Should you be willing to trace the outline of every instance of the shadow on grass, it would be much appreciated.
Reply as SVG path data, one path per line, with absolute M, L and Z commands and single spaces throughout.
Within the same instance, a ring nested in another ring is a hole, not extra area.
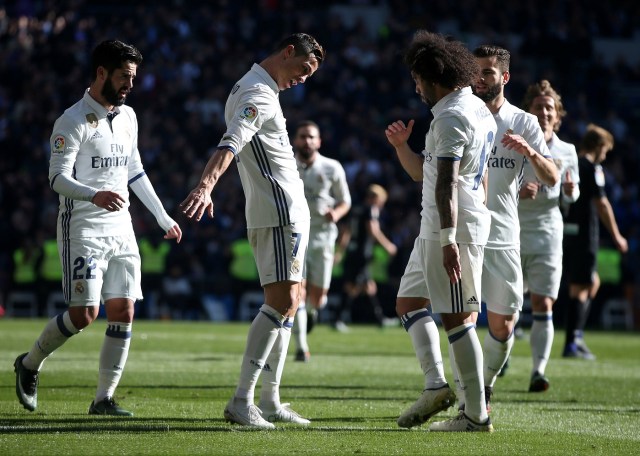
M 263 430 L 226 423 L 224 419 L 153 418 L 130 418 L 93 417 L 89 418 L 21 419 L 0 419 L 0 435 L 7 434 L 42 434 L 111 432 L 142 433 L 187 432 L 264 432 Z M 336 432 L 404 432 L 408 430 L 393 427 L 396 417 L 361 418 L 347 417 L 338 417 L 329 419 L 317 419 L 313 420 L 314 425 L 303 427 L 291 424 L 278 424 L 275 431 Z M 376 423 L 388 423 L 389 427 L 358 426 L 359 423 L 371 424 Z M 345 426 L 331 426 L 330 423 L 352 423 Z

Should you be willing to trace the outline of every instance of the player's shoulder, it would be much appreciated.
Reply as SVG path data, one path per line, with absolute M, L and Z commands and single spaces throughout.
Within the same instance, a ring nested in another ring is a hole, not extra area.
M 317 160 L 318 164 L 319 164 L 326 168 L 338 169 L 342 168 L 342 167 L 341 163 L 337 160 L 318 153 L 316 160 Z

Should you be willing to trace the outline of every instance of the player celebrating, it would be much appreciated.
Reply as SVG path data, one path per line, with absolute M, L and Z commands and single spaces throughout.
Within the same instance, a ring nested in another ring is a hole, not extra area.
M 413 119 L 406 125 L 401 121 L 393 122 L 386 130 L 387 139 L 394 147 L 403 167 L 412 178 L 423 183 L 422 219 L 420 231 L 400 284 L 396 305 L 397 312 L 412 341 L 415 352 L 425 375 L 425 388 L 419 399 L 398 418 L 398 426 L 411 427 L 422 424 L 435 414 L 452 406 L 456 398 L 445 379 L 437 327 L 427 307 L 440 314 L 461 377 L 466 387 L 467 409 L 457 417 L 447 421 L 432 423 L 429 429 L 433 431 L 468 431 L 493 432 L 493 427 L 484 401 L 483 358 L 482 349 L 475 328 L 475 317 L 480 310 L 481 280 L 484 245 L 489 234 L 490 214 L 484 204 L 485 194 L 483 182 L 488 156 L 495 138 L 496 124 L 484 103 L 472 94 L 470 86 L 478 75 L 478 65 L 473 56 L 460 42 L 448 41 L 442 36 L 423 31 L 418 31 L 405 57 L 416 85 L 416 91 L 434 113 L 422 155 L 414 154 L 407 143 L 414 124 Z
M 143 169 L 137 145 L 138 126 L 135 112 L 124 103 L 133 86 L 133 82 L 142 59 L 140 52 L 134 47 L 116 40 L 103 41 L 94 49 L 91 59 L 92 82 L 81 100 L 67 110 L 55 122 L 50 142 L 51 150 L 49 177 L 51 188 L 61 195 L 57 231 L 57 240 L 63 272 L 63 293 L 69 309 L 50 320 L 29 352 L 21 355 L 15 361 L 16 391 L 21 404 L 30 411 L 36 410 L 38 375 L 46 358 L 73 336 L 92 323 L 98 317 L 100 301 L 104 300 L 107 319 L 107 328 L 100 356 L 98 385 L 96 395 L 89 409 L 89 414 L 131 416 L 131 412 L 118 407 L 113 397 L 127 360 L 131 338 L 135 299 L 142 299 L 141 287 L 140 258 L 129 211 L 128 185 L 151 212 L 166 233 L 164 238 L 181 240 L 181 228 L 168 216 Z
M 226 103 L 225 114 L 227 129 L 214 153 L 208 161 L 199 183 L 181 204 L 186 217 L 200 220 L 205 212 L 213 218 L 211 193 L 221 176 L 235 158 L 246 199 L 245 212 L 249 239 L 257 264 L 265 301 L 251 325 L 242 362 L 239 383 L 233 396 L 223 411 L 227 421 L 268 430 L 276 427 L 269 421 L 282 421 L 305 425 L 310 422 L 280 402 L 279 388 L 294 319 L 299 302 L 304 260 L 309 237 L 310 212 L 304 195 L 304 186 L 298 172 L 294 155 L 286 129 L 286 123 L 278 98 L 279 92 L 304 82 L 315 73 L 324 58 L 324 50 L 313 37 L 302 32 L 285 38 L 270 55 L 250 69 L 233 87 Z M 260 408 L 254 406 L 254 389 L 263 371 Z
M 549 387 L 549 381 L 544 374 L 550 356 L 554 335 L 552 308 L 558 296 L 562 273 L 562 257 L 563 221 L 559 204 L 560 200 L 565 206 L 574 202 L 579 198 L 579 182 L 578 157 L 574 145 L 560 140 L 556 134 L 566 113 L 560 96 L 545 79 L 528 87 L 522 107 L 530 113 L 536 115 L 544 134 L 544 139 L 559 170 L 561 181 L 551 187 L 539 181 L 528 161 L 525 162 L 523 183 L 519 193 L 520 247 L 523 277 L 530 294 L 533 322 L 531 327 L 530 342 L 533 363 L 529 391 L 534 392 L 546 391 Z
M 513 330 L 523 303 L 523 282 L 520 257 L 520 237 L 518 213 L 518 194 L 525 161 L 529 163 L 537 179 L 546 185 L 553 186 L 558 182 L 558 171 L 551 157 L 536 117 L 510 104 L 504 96 L 504 88 L 510 79 L 510 53 L 505 49 L 496 46 L 484 45 L 473 50 L 480 67 L 473 92 L 484 101 L 492 113 L 498 127 L 497 134 L 501 140 L 491 151 L 488 161 L 488 185 L 487 206 L 491 213 L 491 228 L 485 252 L 482 276 L 482 295 L 487 307 L 489 331 L 483 343 L 485 392 L 488 405 L 496 378 L 509 356 L 513 343 Z M 460 406 L 464 408 L 464 398 L 460 397 Z M 460 378 L 463 389 L 465 385 L 464 379 Z

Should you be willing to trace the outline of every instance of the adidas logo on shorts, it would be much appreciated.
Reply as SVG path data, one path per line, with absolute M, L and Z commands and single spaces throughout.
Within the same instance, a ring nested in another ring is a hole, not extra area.
M 475 296 L 473 296 L 467 300 L 467 305 L 475 305 L 480 304 Z

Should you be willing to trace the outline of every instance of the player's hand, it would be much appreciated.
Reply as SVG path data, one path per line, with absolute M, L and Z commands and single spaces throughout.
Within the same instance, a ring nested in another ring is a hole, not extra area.
M 461 278 L 461 268 L 459 251 L 457 243 L 453 243 L 442 247 L 443 255 L 443 265 L 452 284 L 457 283 Z
M 620 235 L 614 239 L 617 248 L 622 254 L 627 253 L 628 249 L 628 244 L 627 239 Z
M 200 187 L 194 189 L 180 205 L 181 210 L 188 218 L 200 221 L 205 212 L 206 211 L 212 219 L 214 213 L 213 208 L 213 204 L 210 193 Z
M 513 150 L 522 155 L 526 157 L 531 157 L 535 155 L 535 151 L 530 147 L 525 139 L 521 136 L 516 134 L 511 133 L 510 134 L 508 130 L 503 136 L 501 142 L 504 147 L 509 150 Z
M 407 142 L 412 132 L 412 130 L 415 122 L 412 118 L 406 126 L 402 120 L 399 120 L 392 123 L 386 128 L 385 133 L 387 139 L 392 146 L 398 147 Z
M 164 239 L 168 240 L 170 239 L 174 239 L 178 240 L 175 242 L 180 243 L 182 236 L 182 232 L 180 227 L 176 223 L 172 228 L 168 230 L 164 236 Z
M 525 182 L 522 186 L 519 193 L 520 199 L 535 199 L 540 185 L 536 182 Z
M 567 170 L 566 172 L 564 181 L 562 185 L 563 185 L 563 190 L 564 194 L 570 197 L 573 195 L 576 185 L 572 180 L 570 170 Z
M 94 205 L 112 212 L 118 211 L 123 208 L 126 202 L 120 195 L 115 192 L 109 191 L 98 191 L 94 196 L 91 201 Z

